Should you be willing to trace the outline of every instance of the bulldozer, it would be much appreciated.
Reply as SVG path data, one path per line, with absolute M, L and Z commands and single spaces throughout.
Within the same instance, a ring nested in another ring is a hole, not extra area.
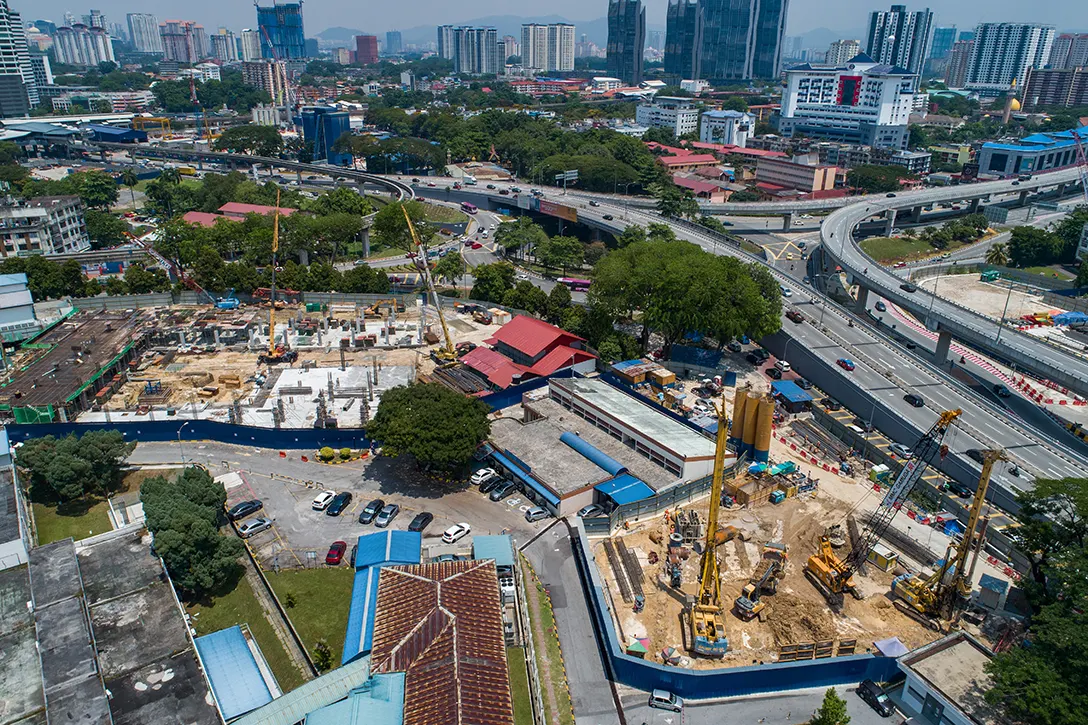
M 785 564 L 788 559 L 785 546 L 780 544 L 769 544 L 764 550 L 760 563 L 739 596 L 734 600 L 734 611 L 741 620 L 748 621 L 758 616 L 761 621 L 770 613 L 763 595 L 774 595 L 777 591 L 778 580 L 785 576 Z

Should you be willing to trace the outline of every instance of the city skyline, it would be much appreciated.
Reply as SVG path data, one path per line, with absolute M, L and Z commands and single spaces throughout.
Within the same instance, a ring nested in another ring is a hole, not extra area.
M 510 6 L 490 0 L 467 0 L 455 6 L 436 0 L 411 0 L 405 3 L 379 6 L 356 14 L 326 0 L 311 0 L 303 7 L 307 31 L 310 37 L 330 27 L 353 27 L 368 33 L 382 33 L 393 30 L 408 31 L 428 27 L 419 23 L 419 17 L 432 18 L 435 24 L 460 24 L 491 15 L 520 15 L 510 12 Z M 1088 30 L 1088 7 L 1068 1 L 1032 6 L 1010 0 L 951 2 L 927 2 L 934 15 L 935 24 L 968 28 L 982 22 L 1030 22 L 1052 24 L 1062 31 Z M 871 0 L 842 0 L 836 3 L 835 20 L 829 20 L 824 6 L 815 0 L 791 0 L 786 32 L 790 35 L 797 35 L 823 28 L 843 32 L 865 28 L 871 11 L 883 9 L 884 3 Z M 224 5 L 206 0 L 193 0 L 186 4 L 184 15 L 208 26 L 225 26 L 237 31 L 254 25 L 255 15 L 252 4 Z M 93 4 L 108 18 L 122 19 L 129 13 L 151 13 L 161 20 L 179 15 L 176 5 L 158 0 L 149 0 L 138 4 L 117 0 L 99 0 Z M 79 17 L 90 9 L 69 1 L 46 0 L 32 4 L 18 0 L 12 6 L 28 21 L 40 18 L 62 24 L 66 12 Z M 575 24 L 601 20 L 607 15 L 607 2 L 603 0 L 589 4 L 572 0 L 553 0 L 543 14 L 562 16 Z M 665 26 L 667 0 L 653 0 L 646 3 L 647 25 L 659 30 Z

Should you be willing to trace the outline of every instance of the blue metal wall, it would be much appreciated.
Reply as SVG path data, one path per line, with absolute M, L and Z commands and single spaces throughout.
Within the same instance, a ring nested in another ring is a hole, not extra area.
M 865 654 L 825 659 L 698 671 L 663 665 L 624 654 L 608 609 L 598 572 L 589 558 L 589 545 L 580 521 L 575 526 L 572 542 L 584 587 L 589 601 L 595 629 L 614 680 L 642 690 L 665 689 L 687 698 L 704 699 L 747 695 L 759 693 L 850 684 L 869 679 L 880 682 L 891 679 L 898 671 L 895 659 Z
M 6 428 L 10 441 L 14 443 L 47 435 L 62 437 L 73 433 L 77 435 L 93 430 L 120 430 L 127 440 L 145 442 L 158 442 L 177 441 L 180 435 L 182 441 L 209 440 L 225 443 L 275 449 L 295 449 L 312 450 L 323 446 L 359 448 L 369 447 L 369 441 L 361 429 L 324 430 L 316 429 L 272 429 L 235 425 L 215 421 L 197 420 L 187 421 L 183 419 L 94 424 L 58 423 L 25 425 L 9 424 Z

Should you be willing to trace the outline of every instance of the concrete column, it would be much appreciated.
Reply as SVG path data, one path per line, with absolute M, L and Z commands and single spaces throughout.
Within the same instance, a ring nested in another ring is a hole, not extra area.
M 296 180 L 301 183 L 302 179 L 302 175 L 300 170 L 296 170 Z
M 220 328 L 217 326 L 213 328 L 214 341 L 217 346 L 220 344 Z
M 923 209 L 923 206 L 917 206 L 912 208 L 910 212 L 909 221 L 913 223 L 919 223 Z
M 869 292 L 868 288 L 860 284 L 859 283 L 855 307 L 855 311 L 861 314 L 865 314 L 866 312 Z
M 1059 199 L 1065 192 L 1067 185 L 1066 183 L 1060 183 L 1056 188 L 1056 195 Z
M 364 226 L 361 233 L 363 246 L 363 255 L 364 259 L 370 257 L 370 226 Z
M 308 266 L 309 264 L 308 250 L 303 249 L 299 251 L 299 263 L 303 266 Z
M 789 212 L 782 215 L 783 221 L 783 231 L 790 231 L 792 228 L 794 220 L 794 216 L 793 212 Z
M 969 213 L 972 214 L 978 213 L 979 208 L 981 203 L 981 199 L 974 199 L 970 202 Z
M 1026 205 L 1029 192 L 1028 190 L 1022 190 L 1019 195 L 1019 199 L 1018 202 L 1019 206 L 1024 206 Z
M 197 163 L 197 169 L 202 171 L 204 169 L 203 164 L 203 160 L 202 158 L 198 158 Z
M 895 227 L 897 217 L 897 213 L 895 209 L 890 209 L 885 212 L 886 218 L 884 234 L 885 238 L 891 236 L 892 231 Z
M 949 331 L 943 330 L 939 330 L 937 342 L 935 350 L 935 362 L 939 365 L 943 365 L 947 360 L 949 350 L 952 337 Z

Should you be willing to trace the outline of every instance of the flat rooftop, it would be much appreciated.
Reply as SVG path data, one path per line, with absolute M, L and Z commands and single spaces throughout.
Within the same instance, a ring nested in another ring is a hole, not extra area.
M 687 426 L 656 410 L 650 405 L 598 379 L 551 379 L 549 384 L 571 392 L 575 397 L 604 414 L 620 422 L 683 459 L 714 457 L 715 443 Z
M 32 615 L 26 604 L 31 599 L 28 567 L 24 565 L 0 571 L 0 654 L 0 715 L 0 720 L 5 723 L 19 721 L 21 725 L 36 712 L 41 716 L 40 722 L 44 722 L 44 691 Z
M 656 490 L 677 481 L 677 476 L 647 459 L 594 425 L 575 415 L 550 398 L 543 397 L 528 404 L 533 410 L 547 417 L 528 423 L 505 417 L 493 421 L 491 429 L 491 440 L 500 450 L 508 449 L 529 466 L 534 474 L 560 496 L 613 478 L 610 474 L 561 441 L 560 437 L 563 432 L 572 432 L 628 468 L 631 474 L 639 478 Z
M 900 658 L 899 663 L 900 669 L 918 676 L 933 690 L 958 707 L 975 721 L 987 725 L 999 723 L 997 713 L 984 701 L 983 695 L 991 686 L 991 678 L 984 670 L 993 655 L 974 639 L 961 632 L 952 634 Z
M 20 530 L 17 509 L 13 475 L 10 467 L 1 467 L 0 472 L 0 543 L 6 543 L 20 538 Z M 5 441 L 3 450 L 0 455 L 5 455 L 7 446 Z M 6 433 L 1 439 L 6 441 Z

